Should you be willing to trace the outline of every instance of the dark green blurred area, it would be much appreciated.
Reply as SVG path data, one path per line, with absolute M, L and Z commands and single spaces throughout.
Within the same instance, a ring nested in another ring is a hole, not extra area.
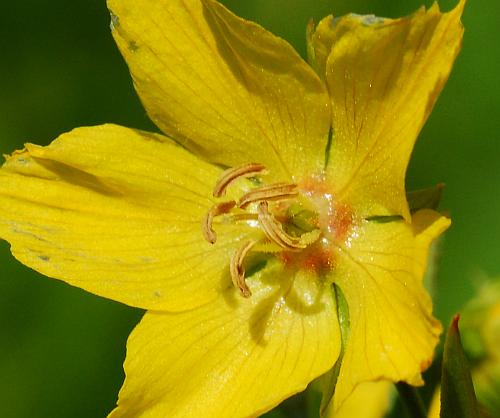
M 499 164 L 500 116 L 500 24 L 500 3 L 493 0 L 472 1 L 467 6 L 463 20 L 466 30 L 463 49 L 448 83 L 417 143 L 408 174 L 408 188 L 413 189 L 445 182 L 447 186 L 442 208 L 450 214 L 454 222 L 441 247 L 436 298 L 436 314 L 445 322 L 473 295 L 476 284 L 484 276 L 500 277 L 498 238 L 500 234 Z M 94 296 L 60 282 L 43 277 L 16 262 L 10 255 L 7 243 L 1 242 L 0 250 L 0 418 L 7 418 L 95 418 L 103 417 L 113 408 L 123 376 L 122 367 L 127 336 L 142 312 Z M 109 17 L 104 0 L 42 1 L 28 0 L 23 2 L 3 2 L 0 20 L 0 153 L 9 153 L 28 142 L 47 144 L 58 135 L 75 127 L 111 122 L 154 131 L 134 92 L 128 73 L 109 33 Z M 238 14 L 258 22 L 288 40 L 303 54 L 305 26 L 310 16 L 318 19 L 333 12 L 338 15 L 352 11 L 394 17 L 412 13 L 422 2 L 410 0 L 226 0 L 226 4 Z M 455 2 L 441 1 L 442 9 L 449 10 Z

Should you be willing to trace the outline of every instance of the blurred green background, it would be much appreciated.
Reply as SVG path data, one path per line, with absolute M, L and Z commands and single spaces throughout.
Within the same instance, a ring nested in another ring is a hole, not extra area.
M 497 0 L 470 0 L 463 19 L 466 29 L 463 49 L 447 85 L 418 141 L 408 174 L 408 188 L 413 189 L 445 182 L 447 186 L 442 208 L 450 213 L 454 222 L 442 245 L 436 295 L 436 314 L 444 322 L 471 297 L 482 278 L 500 276 L 498 240 L 500 233 L 499 165 L 500 113 L 500 28 L 499 24 L 500 4 Z M 141 316 L 141 312 L 89 294 L 58 281 L 47 279 L 21 265 L 11 257 L 6 242 L 0 242 L 0 418 L 104 417 L 113 407 L 123 378 L 122 365 L 127 335 Z M 104 0 L 26 0 L 22 2 L 3 2 L 0 20 L 0 153 L 10 153 L 28 141 L 46 145 L 58 135 L 75 127 L 111 122 L 154 131 L 134 91 L 126 68 L 109 33 L 109 17 Z M 367 13 L 393 17 L 410 14 L 423 0 L 226 0 L 226 4 L 238 14 L 256 21 L 288 40 L 303 54 L 305 25 L 310 17 L 318 19 L 326 14 Z M 449 10 L 456 1 L 441 1 L 442 9 Z

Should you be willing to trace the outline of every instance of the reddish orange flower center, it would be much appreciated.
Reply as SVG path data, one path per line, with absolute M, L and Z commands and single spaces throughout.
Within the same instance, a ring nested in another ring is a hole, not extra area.
M 216 243 L 216 234 L 212 226 L 215 217 L 224 216 L 234 222 L 245 222 L 252 228 L 258 227 L 262 233 L 261 238 L 246 242 L 232 255 L 230 263 L 230 272 L 233 283 L 243 297 L 251 297 L 251 292 L 245 280 L 245 259 L 250 251 L 267 252 L 276 256 L 287 269 L 303 269 L 318 275 L 326 274 L 335 267 L 335 253 L 338 242 L 346 239 L 353 224 L 353 214 L 347 205 L 335 201 L 331 192 L 332 188 L 322 175 L 312 176 L 298 183 L 279 183 L 265 184 L 259 177 L 265 175 L 265 167 L 256 162 L 226 170 L 214 187 L 213 196 L 219 198 L 224 196 L 227 188 L 234 182 L 243 177 L 253 177 L 255 186 L 237 200 L 224 201 L 216 204 L 208 211 L 202 222 L 202 231 L 205 239 L 212 244 Z

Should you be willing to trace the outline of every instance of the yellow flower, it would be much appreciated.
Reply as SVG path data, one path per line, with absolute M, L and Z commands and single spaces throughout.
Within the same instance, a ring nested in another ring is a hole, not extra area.
M 9 157 L 0 172 L 0 236 L 11 243 L 12 254 L 23 263 L 48 276 L 60 279 L 99 295 L 148 310 L 128 341 L 125 382 L 111 417 L 247 417 L 261 414 L 332 368 L 339 355 L 341 342 L 333 282 L 342 290 L 349 308 L 349 333 L 331 409 L 338 411 L 358 383 L 382 379 L 421 384 L 421 372 L 429 365 L 441 327 L 431 314 L 431 301 L 421 284 L 429 243 L 449 226 L 449 220 L 428 209 L 411 213 L 405 196 L 404 177 L 413 144 L 448 76 L 461 44 L 463 0 L 452 12 L 442 14 L 436 6 L 397 20 L 351 15 L 338 19 L 326 18 L 310 31 L 309 51 L 317 73 L 285 42 L 253 23 L 238 18 L 214 0 L 109 0 L 113 35 L 127 63 L 146 111 L 166 136 L 110 125 L 74 129 L 46 147 L 31 145 Z

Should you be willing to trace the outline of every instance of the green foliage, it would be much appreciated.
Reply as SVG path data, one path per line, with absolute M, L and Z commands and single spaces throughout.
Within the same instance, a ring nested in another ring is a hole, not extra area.
M 445 344 L 442 370 L 441 391 L 441 418 L 479 418 L 481 417 L 472 382 L 467 360 L 462 345 L 458 326 L 459 316 L 457 315 L 453 320 L 448 330 Z

